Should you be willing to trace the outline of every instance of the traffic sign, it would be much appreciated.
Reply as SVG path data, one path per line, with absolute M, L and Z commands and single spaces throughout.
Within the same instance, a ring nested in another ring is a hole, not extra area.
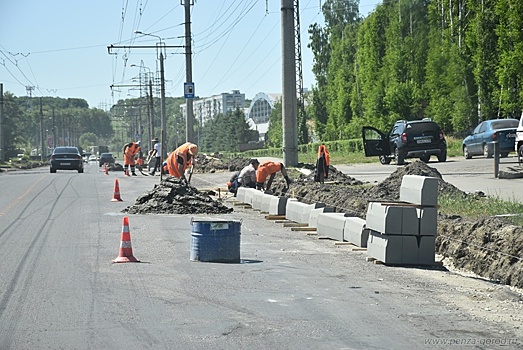
M 184 98 L 187 99 L 192 99 L 195 97 L 194 90 L 195 92 L 195 87 L 193 82 L 185 82 L 184 85 Z

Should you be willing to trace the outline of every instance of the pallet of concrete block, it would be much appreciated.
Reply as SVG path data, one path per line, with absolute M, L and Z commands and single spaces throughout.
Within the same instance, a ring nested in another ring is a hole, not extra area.
M 394 235 L 384 234 L 371 230 L 369 234 L 367 245 L 367 255 L 372 258 L 389 265 L 435 265 L 435 236 Z
M 366 218 L 366 226 L 370 231 L 367 246 L 367 254 L 371 257 L 381 261 L 386 264 L 417 265 L 433 265 L 435 260 L 435 237 L 437 233 L 437 213 L 438 179 L 430 177 L 411 175 L 404 175 L 400 191 L 400 203 L 369 202 Z

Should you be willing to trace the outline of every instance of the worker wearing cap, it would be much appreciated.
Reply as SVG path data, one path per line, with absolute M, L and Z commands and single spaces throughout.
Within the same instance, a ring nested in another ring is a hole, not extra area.
M 141 146 L 140 148 L 141 141 L 136 141 L 138 142 L 132 142 L 125 144 L 123 149 L 124 159 L 124 173 L 127 173 L 127 168 L 130 167 L 130 170 L 132 174 L 132 176 L 136 176 L 135 169 L 135 158 L 137 154 L 141 151 Z
M 155 158 L 155 163 L 154 168 L 151 174 L 151 175 L 155 175 L 156 170 L 160 171 L 161 167 L 160 161 L 161 159 L 161 143 L 160 143 L 158 138 L 156 136 L 152 141 L 154 144 L 153 148 L 150 152 L 150 159 Z
M 191 165 L 198 154 L 198 147 L 194 143 L 186 142 L 180 146 L 168 156 L 167 161 L 167 166 L 169 175 L 179 178 L 186 182 L 185 173 L 187 167 Z
M 293 182 L 288 176 L 287 172 L 283 164 L 278 162 L 266 161 L 258 166 L 256 173 L 256 185 L 257 189 L 263 189 L 268 192 L 270 188 L 275 175 L 279 170 L 284 177 L 286 181 L 288 186 Z M 265 180 L 269 177 L 266 188 L 265 185 Z
M 238 187 L 242 186 L 245 187 L 256 188 L 256 170 L 257 170 L 260 163 L 257 159 L 251 159 L 248 165 L 243 168 L 239 174 L 237 179 L 238 183 Z

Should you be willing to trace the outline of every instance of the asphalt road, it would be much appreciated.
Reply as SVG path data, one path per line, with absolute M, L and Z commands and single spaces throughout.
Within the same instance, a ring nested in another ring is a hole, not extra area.
M 133 252 L 142 263 L 114 264 L 110 261 L 118 256 L 122 227 L 122 209 L 133 203 L 137 197 L 158 182 L 158 177 L 125 177 L 120 173 L 103 174 L 95 162 L 86 166 L 84 174 L 62 171 L 51 175 L 47 168 L 0 174 L 0 331 L 0 349 L 361 349 L 446 349 L 459 343 L 473 349 L 496 348 L 487 344 L 504 344 L 503 350 L 520 348 L 523 340 L 520 297 L 506 287 L 447 271 L 443 268 L 413 268 L 389 267 L 366 262 L 364 253 L 286 228 L 249 209 L 236 208 L 232 214 L 216 216 L 241 221 L 241 264 L 190 262 L 191 215 L 129 215 Z M 192 184 L 199 188 L 221 185 L 230 177 L 226 174 L 194 174 Z M 115 179 L 119 180 L 120 192 L 123 202 L 112 202 Z M 380 168 L 394 170 L 395 166 Z

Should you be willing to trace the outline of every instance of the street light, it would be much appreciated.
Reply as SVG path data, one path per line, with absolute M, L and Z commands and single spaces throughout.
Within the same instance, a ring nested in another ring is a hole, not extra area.
M 166 130 L 166 126 L 165 113 L 166 115 L 165 106 L 165 90 L 164 67 L 164 59 L 163 52 L 161 49 L 162 45 L 162 41 L 161 37 L 153 34 L 145 33 L 137 30 L 133 33 L 149 36 L 157 37 L 160 41 L 160 53 L 159 57 L 160 63 L 160 73 L 161 95 L 161 145 L 162 149 L 160 163 L 161 164 L 163 163 L 163 159 L 166 157 L 165 136 Z M 162 177 L 160 171 L 160 180 Z

